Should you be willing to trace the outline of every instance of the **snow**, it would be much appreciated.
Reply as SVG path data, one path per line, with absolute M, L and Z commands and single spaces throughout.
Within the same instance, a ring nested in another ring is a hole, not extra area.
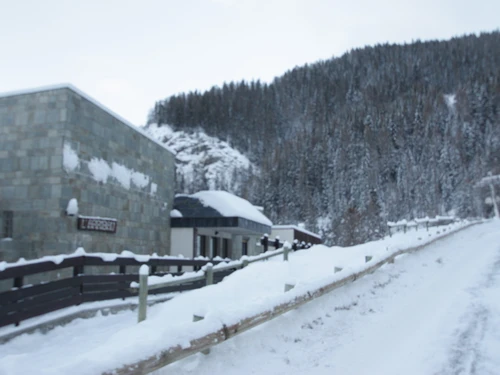
M 66 143 L 64 143 L 63 148 L 63 165 L 64 169 L 68 172 L 71 172 L 75 170 L 79 167 L 80 162 L 77 153 L 71 148 L 70 144 Z
M 95 181 L 99 182 L 106 183 L 108 179 L 111 174 L 111 169 L 107 162 L 100 158 L 92 158 L 88 163 L 88 167 Z
M 182 213 L 179 211 L 175 209 L 173 210 L 171 210 L 170 215 L 171 218 L 178 218 L 183 217 Z
M 125 189 L 130 189 L 131 179 L 131 173 L 129 169 L 124 166 L 119 164 L 115 162 L 112 162 L 112 168 L 111 168 L 113 176 Z
M 199 201 L 205 206 L 211 207 L 226 217 L 239 217 L 263 224 L 264 225 L 272 226 L 272 222 L 254 206 L 251 203 L 244 199 L 236 196 L 225 191 L 201 191 L 189 196 L 201 200 Z
M 176 172 L 183 180 L 186 186 L 195 186 L 197 179 L 204 178 L 208 181 L 208 186 L 209 190 L 214 190 L 223 186 L 225 190 L 236 191 L 240 188 L 240 180 L 234 177 L 246 170 L 251 170 L 254 175 L 259 173 L 259 169 L 255 164 L 251 163 L 247 157 L 231 147 L 228 143 L 207 135 L 204 131 L 199 131 L 192 134 L 182 131 L 175 131 L 168 125 L 159 126 L 156 124 L 151 124 L 145 129 L 152 137 L 165 144 L 176 156 Z M 216 187 L 216 180 L 221 185 Z
M 117 221 L 117 219 L 115 218 L 104 217 L 94 216 L 88 216 L 80 215 L 77 217 L 85 219 L 107 220 L 112 221 Z M 131 253 L 132 256 L 135 256 L 133 255 L 135 254 Z
M 143 264 L 139 269 L 139 275 L 149 275 L 149 267 L 147 265 Z
M 456 102 L 456 95 L 454 94 L 446 94 L 448 95 L 444 95 L 445 101 L 449 109 L 453 111 L 455 110 Z
M 148 255 L 136 254 L 130 251 L 124 250 L 120 254 L 112 253 L 88 253 L 80 246 L 74 253 L 62 255 L 52 255 L 44 256 L 40 258 L 31 260 L 25 260 L 23 257 L 14 262 L 10 262 L 0 261 L 0 271 L 19 265 L 26 264 L 35 264 L 48 261 L 58 264 L 62 262 L 65 259 L 69 259 L 81 256 L 93 257 L 97 257 L 105 261 L 113 261 L 118 258 L 132 258 L 138 261 L 145 262 L 151 259 L 186 259 L 181 256 L 159 256 L 155 253 Z M 78 215 L 82 218 L 93 219 L 99 219 L 115 221 L 117 219 L 104 217 L 90 216 L 86 216 Z
M 163 373 L 191 374 L 228 373 L 296 374 L 331 373 L 354 374 L 374 373 L 387 374 L 416 374 L 443 373 L 439 364 L 429 362 L 427 357 L 437 353 L 436 359 L 443 359 L 444 349 L 452 350 L 454 341 L 471 320 L 459 321 L 466 305 L 471 308 L 470 315 L 474 316 L 474 307 L 484 307 L 491 322 L 484 342 L 472 343 L 484 348 L 484 353 L 500 353 L 498 342 L 500 308 L 497 296 L 500 291 L 500 279 L 494 284 L 487 271 L 500 256 L 497 245 L 500 241 L 500 231 L 496 222 L 475 226 L 436 243 L 429 248 L 410 255 L 397 257 L 395 265 L 387 264 L 372 274 L 214 348 L 209 356 L 195 355 L 165 369 Z M 450 225 L 396 234 L 389 238 L 349 248 L 318 246 L 289 254 L 289 262 L 283 262 L 281 255 L 249 266 L 225 278 L 221 283 L 177 295 L 171 300 L 149 308 L 147 320 L 137 324 L 137 312 L 126 311 L 113 315 L 77 320 L 46 333 L 23 334 L 3 345 L 0 351 L 0 374 L 36 373 L 57 375 L 71 373 L 75 375 L 101 373 L 150 356 L 174 345 L 189 346 L 190 341 L 247 317 L 260 313 L 367 267 L 401 249 L 418 246 L 459 228 L 465 224 L 454 223 Z M 481 289 L 472 289 L 478 299 L 476 303 L 467 304 L 468 288 L 482 278 L 494 286 L 486 295 Z M 192 323 L 194 314 L 205 317 L 202 321 Z M 284 284 L 296 285 L 284 294 Z M 374 258 L 365 264 L 366 254 Z M 334 267 L 343 267 L 342 271 L 334 273 Z M 400 371 L 407 362 L 409 371 Z M 444 306 L 439 304 L 446 301 L 446 296 L 451 300 Z M 391 285 L 400 285 L 393 290 Z
M 83 161 L 88 167 L 93 179 L 98 182 L 104 183 L 104 184 L 108 182 L 109 178 L 113 178 L 124 188 L 128 190 L 133 185 L 140 189 L 144 189 L 149 185 L 151 178 L 143 173 L 130 169 L 125 166 L 115 162 L 112 162 L 110 167 L 107 161 L 100 158 L 93 157 L 87 162 Z M 150 193 L 152 194 L 156 194 L 157 188 L 157 184 L 151 182 Z
M 73 198 L 69 200 L 66 210 L 67 215 L 74 216 L 78 214 L 78 202 L 76 198 Z
M 393 375 L 450 374 L 497 374 L 500 367 L 500 302 L 497 295 L 500 291 L 500 252 L 497 244 L 500 239 L 499 224 L 495 222 L 471 228 L 448 239 L 440 241 L 422 251 L 397 258 L 395 265 L 387 265 L 378 271 L 295 310 L 283 316 L 213 348 L 208 356 L 198 354 L 157 371 L 157 375 L 174 373 L 178 375 L 196 374 L 205 375 L 216 373 L 292 375 L 307 374 L 335 374 L 352 375 L 375 374 Z
M 491 175 L 491 173 L 490 172 L 489 176 L 484 177 L 475 185 L 479 187 L 486 186 L 500 182 L 500 175 Z
M 140 188 L 144 188 L 149 185 L 150 179 L 148 176 L 140 172 L 133 171 L 131 175 L 131 179 L 133 183 L 134 184 L 138 187 Z

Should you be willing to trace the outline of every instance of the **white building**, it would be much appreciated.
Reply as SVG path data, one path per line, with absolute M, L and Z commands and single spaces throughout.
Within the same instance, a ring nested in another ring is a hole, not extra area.
M 262 252 L 262 248 L 257 245 L 262 235 L 271 231 L 272 222 L 254 206 L 247 201 L 243 199 L 224 191 L 204 191 L 189 195 L 177 195 L 174 200 L 174 209 L 171 214 L 171 255 L 180 255 L 191 258 L 201 256 L 213 258 L 218 256 L 224 258 L 238 259 L 243 255 L 255 255 Z
M 270 238 L 270 243 L 278 236 L 281 243 L 282 242 L 288 241 L 291 245 L 296 239 L 299 244 L 303 242 L 306 244 L 322 244 L 322 239 L 318 234 L 311 232 L 302 227 L 294 225 L 273 225 Z

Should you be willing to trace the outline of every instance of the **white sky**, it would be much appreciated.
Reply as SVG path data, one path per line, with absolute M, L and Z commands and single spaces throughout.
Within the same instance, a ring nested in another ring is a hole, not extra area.
M 206 89 L 224 82 L 257 79 L 268 82 L 293 67 L 340 55 L 352 48 L 388 42 L 409 42 L 413 40 L 443 39 L 474 32 L 491 31 L 500 27 L 500 0 L 377 0 L 342 1 L 338 0 L 110 0 L 0 0 L 0 92 L 70 82 L 135 125 L 143 125 L 155 101 L 180 92 Z

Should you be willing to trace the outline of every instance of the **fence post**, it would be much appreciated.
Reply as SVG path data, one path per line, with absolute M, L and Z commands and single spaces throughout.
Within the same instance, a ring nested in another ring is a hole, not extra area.
M 139 298 L 138 319 L 138 323 L 139 323 L 146 319 L 147 311 L 147 307 L 148 285 L 149 267 L 144 264 L 140 267 L 139 274 Z
M 285 292 L 287 292 L 295 287 L 295 285 L 291 284 L 285 284 L 284 289 Z
M 211 263 L 207 263 L 205 267 L 205 271 L 206 283 L 207 286 L 213 284 L 213 266 Z
M 283 251 L 284 261 L 288 261 L 288 256 L 290 249 L 290 247 L 288 243 L 289 242 L 285 243 L 283 247 Z
M 199 315 L 193 315 L 193 322 L 195 322 L 200 321 L 204 319 L 204 317 Z M 210 353 L 210 349 L 209 348 L 201 351 L 204 355 L 208 355 Z
M 80 275 L 83 274 L 84 274 L 85 256 L 81 257 L 81 264 L 77 265 L 73 267 L 73 277 L 76 278 Z M 81 296 L 83 301 L 83 298 L 84 290 L 83 283 L 80 278 L 80 284 L 79 282 L 78 291 L 80 296 L 80 298 Z M 78 302 L 77 305 L 78 305 L 82 302 Z

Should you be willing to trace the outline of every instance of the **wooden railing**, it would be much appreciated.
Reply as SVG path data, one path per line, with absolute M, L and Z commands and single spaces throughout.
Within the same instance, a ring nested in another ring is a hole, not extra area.
M 0 292 L 0 327 L 12 324 L 18 325 L 21 321 L 53 311 L 87 302 L 123 298 L 137 295 L 137 291 L 130 288 L 131 282 L 139 281 L 138 268 L 143 265 L 148 265 L 150 274 L 162 276 L 166 274 L 181 275 L 186 266 L 198 271 L 209 262 L 215 265 L 221 261 L 155 257 L 143 256 L 117 256 L 112 260 L 108 260 L 104 257 L 88 254 L 84 255 L 61 257 L 60 261 L 54 260 L 28 262 L 9 266 L 0 271 L 0 281 L 4 284 L 11 279 L 12 287 Z M 203 280 L 184 283 L 176 286 L 167 286 L 150 291 L 154 294 L 176 292 L 195 289 L 206 285 Z M 55 271 L 68 276 L 55 280 L 50 280 L 50 274 Z M 24 281 L 34 276 L 41 282 L 34 284 L 28 284 Z M 220 281 L 225 275 L 221 273 L 214 278 L 214 282 Z M 108 271 L 116 266 L 116 273 Z M 168 267 L 167 272 L 158 269 Z M 141 261 L 141 257 L 148 259 Z M 174 272 L 169 271 L 173 268 Z

